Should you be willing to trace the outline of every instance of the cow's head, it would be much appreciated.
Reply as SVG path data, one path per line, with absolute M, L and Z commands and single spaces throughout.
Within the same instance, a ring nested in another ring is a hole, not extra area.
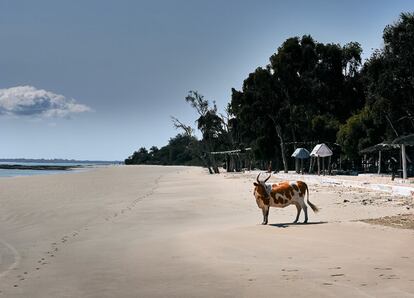
M 255 185 L 254 194 L 256 197 L 257 195 L 261 197 L 268 197 L 270 194 L 270 190 L 267 188 L 269 188 L 265 183 L 270 179 L 271 175 L 271 174 L 264 180 L 261 181 L 259 178 L 261 173 L 259 173 L 256 179 L 257 182 L 252 183 Z

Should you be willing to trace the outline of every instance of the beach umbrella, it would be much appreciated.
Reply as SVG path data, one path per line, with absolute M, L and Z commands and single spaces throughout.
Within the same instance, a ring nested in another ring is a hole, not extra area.
M 310 154 L 311 156 L 318 157 L 326 157 L 334 155 L 332 151 L 326 144 L 322 143 L 315 146 Z
M 297 148 L 293 153 L 291 156 L 293 157 L 301 160 L 301 172 L 303 175 L 303 159 L 306 159 L 310 157 L 310 154 L 308 150 L 304 148 Z
M 291 156 L 299 159 L 306 159 L 310 157 L 310 154 L 308 150 L 304 148 L 297 148 L 293 153 Z
M 318 176 L 320 173 L 320 158 L 322 158 L 323 166 L 323 170 L 325 174 L 324 158 L 326 157 L 329 157 L 329 165 L 330 163 L 330 156 L 334 155 L 332 151 L 326 144 L 322 143 L 321 144 L 317 144 L 310 153 L 311 157 L 316 157 L 318 162 Z

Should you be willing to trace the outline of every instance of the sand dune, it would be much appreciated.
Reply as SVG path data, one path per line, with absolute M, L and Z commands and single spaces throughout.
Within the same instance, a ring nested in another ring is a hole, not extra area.
M 291 225 L 296 213 L 295 207 L 271 210 L 268 226 L 261 226 L 261 211 L 256 207 L 252 192 L 253 174 L 234 174 L 208 175 L 203 169 L 187 167 L 161 167 L 122 166 L 104 168 L 82 173 L 47 176 L 8 178 L 0 180 L 0 295 L 7 297 L 264 297 L 270 296 L 311 297 L 409 297 L 414 295 L 414 258 L 411 252 L 414 245 L 414 231 L 367 224 L 355 220 L 407 213 L 407 199 L 367 190 L 310 185 L 311 201 L 322 209 L 319 214 L 309 213 L 310 224 Z

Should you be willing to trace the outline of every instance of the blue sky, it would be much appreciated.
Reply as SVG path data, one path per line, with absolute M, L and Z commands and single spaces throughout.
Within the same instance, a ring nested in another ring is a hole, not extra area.
M 269 58 L 287 37 L 310 34 L 318 41 L 344 44 L 353 40 L 362 44 L 365 59 L 373 50 L 382 46 L 382 32 L 385 26 L 397 20 L 400 13 L 414 10 L 413 1 L 222 1 L 129 1 L 119 0 L 110 1 L 0 0 L 0 133 L 1 137 L 0 158 L 24 157 L 29 158 L 58 158 L 122 160 L 140 147 L 163 146 L 178 132 L 171 125 L 170 114 L 185 122 L 194 124 L 195 112 L 183 101 L 189 90 L 197 90 L 210 100 L 215 100 L 221 111 L 230 100 L 231 88 L 239 89 L 247 75 L 257 67 L 266 65 Z

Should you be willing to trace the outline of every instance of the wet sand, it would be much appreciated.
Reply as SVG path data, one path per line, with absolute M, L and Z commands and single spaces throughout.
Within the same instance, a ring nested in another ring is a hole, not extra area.
M 282 209 L 271 209 L 268 226 L 259 225 L 263 217 L 252 196 L 252 183 L 256 174 L 231 174 L 209 175 L 202 168 L 172 167 L 119 166 L 98 169 L 82 173 L 10 178 L 0 179 L 0 297 L 89 297 L 266 297 L 270 296 L 311 297 L 410 297 L 414 295 L 414 230 L 365 223 L 359 220 L 412 213 L 412 199 L 360 189 L 326 186 L 310 185 L 310 200 L 322 210 L 316 214 L 309 212 L 310 224 L 291 224 L 296 214 L 296 208 L 292 206 Z M 270 180 L 277 182 L 277 175 Z

